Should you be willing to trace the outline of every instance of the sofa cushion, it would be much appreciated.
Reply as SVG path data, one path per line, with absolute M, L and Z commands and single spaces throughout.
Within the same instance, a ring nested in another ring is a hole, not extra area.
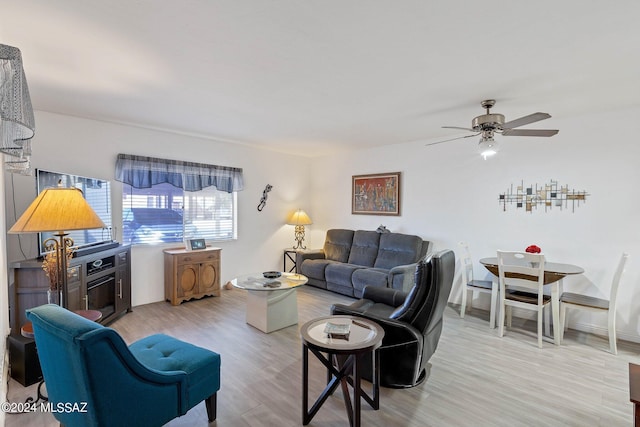
M 378 254 L 374 266 L 377 268 L 390 269 L 397 266 L 409 264 L 417 262 L 421 256 L 422 248 L 422 240 L 419 236 L 396 233 L 385 233 L 380 235 L 380 241 Z
M 369 267 L 373 267 L 378 254 L 380 238 L 381 234 L 375 231 L 356 230 L 354 234 L 353 240 L 349 256 L 348 263 Z
M 352 284 L 352 276 L 354 272 L 364 268 L 361 266 L 342 263 L 334 263 L 327 266 L 325 273 L 327 288 L 329 290 L 350 296 L 354 296 L 354 292 Z
M 352 297 L 354 296 L 353 286 L 352 288 L 351 284 L 347 285 L 343 285 L 330 282 L 326 282 L 326 289 L 340 294 Z
M 363 268 L 354 272 L 351 279 L 354 289 L 354 296 L 361 298 L 365 286 L 386 287 L 388 286 L 388 270 L 372 268 Z
M 345 263 L 348 261 L 354 233 L 354 230 L 338 229 L 332 229 L 327 231 L 325 242 L 323 247 L 326 259 Z
M 310 279 L 326 280 L 325 275 L 325 270 L 328 265 L 337 263 L 336 261 L 323 259 L 307 259 L 306 261 L 305 259 L 300 268 L 301 275 L 302 274 Z
M 332 283 L 340 285 L 348 286 L 352 286 L 352 276 L 354 271 L 364 268 L 361 266 L 352 264 L 340 263 L 332 263 L 326 267 L 325 272 L 325 277 L 328 283 Z

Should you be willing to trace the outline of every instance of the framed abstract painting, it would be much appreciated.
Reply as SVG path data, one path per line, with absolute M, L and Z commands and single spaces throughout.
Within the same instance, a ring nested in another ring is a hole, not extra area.
M 393 172 L 391 173 L 384 173 L 352 176 L 352 214 L 379 215 L 389 215 L 400 216 L 400 192 L 401 172 Z

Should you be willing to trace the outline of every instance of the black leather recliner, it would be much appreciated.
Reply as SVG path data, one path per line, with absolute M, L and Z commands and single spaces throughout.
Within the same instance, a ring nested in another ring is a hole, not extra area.
M 398 388 L 414 387 L 425 379 L 427 362 L 436 350 L 442 329 L 443 310 L 446 306 L 451 289 L 455 270 L 455 254 L 450 250 L 444 250 L 420 262 L 416 267 L 413 287 L 407 292 L 389 288 L 365 287 L 362 299 L 350 305 L 335 304 L 330 308 L 333 315 L 350 315 L 363 317 L 378 323 L 386 332 L 380 350 L 380 384 L 385 387 Z M 362 377 L 371 381 L 372 363 L 370 354 L 364 359 Z

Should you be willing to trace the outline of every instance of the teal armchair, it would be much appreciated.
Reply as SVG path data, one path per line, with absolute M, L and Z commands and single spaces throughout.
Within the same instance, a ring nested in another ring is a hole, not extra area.
M 200 402 L 205 401 L 209 422 L 216 419 L 216 394 L 220 387 L 220 355 L 216 353 L 162 334 L 151 335 L 127 346 L 119 334 L 114 330 L 86 319 L 56 305 L 45 305 L 27 310 L 27 317 L 32 322 L 41 366 L 49 400 L 54 408 L 64 408 L 52 414 L 64 426 L 160 426 L 174 418 L 183 415 Z

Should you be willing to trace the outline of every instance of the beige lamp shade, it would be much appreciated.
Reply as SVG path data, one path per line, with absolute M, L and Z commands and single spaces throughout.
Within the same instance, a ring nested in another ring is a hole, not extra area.
M 102 228 L 106 227 L 104 223 L 85 200 L 81 191 L 75 188 L 48 188 L 41 192 L 7 233 L 15 233 L 58 232 Z
M 289 217 L 287 221 L 287 225 L 308 225 L 312 224 L 312 221 L 305 211 L 299 209 L 292 213 Z

